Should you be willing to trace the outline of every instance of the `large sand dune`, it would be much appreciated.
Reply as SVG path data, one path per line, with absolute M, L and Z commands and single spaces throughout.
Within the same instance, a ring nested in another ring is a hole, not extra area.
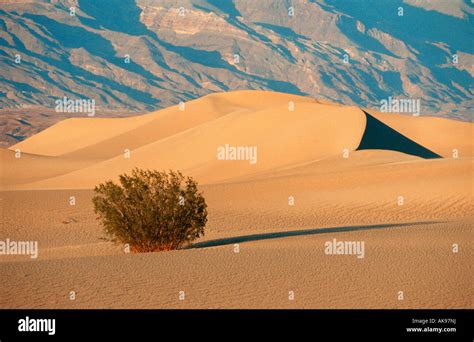
M 404 116 L 332 104 L 292 95 L 259 91 L 238 91 L 211 95 L 177 106 L 133 118 L 119 119 L 86 118 L 65 120 L 26 140 L 0 152 L 2 226 L 0 239 L 37 240 L 40 246 L 38 261 L 18 256 L 1 256 L 0 307 L 302 307 L 324 308 L 473 307 L 472 269 L 473 153 L 472 124 L 437 118 Z M 164 253 L 125 255 L 121 248 L 99 240 L 103 233 L 90 204 L 94 185 L 135 168 L 178 169 L 198 179 L 209 206 L 209 221 L 205 236 L 190 249 Z M 334 238 L 341 240 L 364 240 L 367 247 L 365 258 L 324 255 L 324 243 Z M 246 160 L 218 160 L 217 148 L 226 146 L 257 146 L 256 164 Z M 188 300 L 178 302 L 178 293 L 186 290 Z M 74 302 L 67 299 L 70 290 L 80 294 Z M 288 301 L 288 291 L 295 291 L 296 300 Z M 404 301 L 397 300 L 398 290 L 406 293 Z M 76 196 L 76 206 L 69 206 L 69 196 Z M 459 253 L 452 253 L 452 244 L 461 245 Z M 241 253 L 234 253 L 234 244 L 239 244 Z

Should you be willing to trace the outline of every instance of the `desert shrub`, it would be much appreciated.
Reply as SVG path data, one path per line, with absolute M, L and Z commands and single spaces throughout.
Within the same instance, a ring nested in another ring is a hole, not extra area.
M 185 177 L 178 171 L 163 172 L 148 170 L 134 169 L 130 175 L 124 174 L 119 176 L 119 184 L 109 181 L 94 187 L 95 195 L 92 199 L 96 213 L 103 224 L 107 240 L 121 243 L 128 244 L 133 252 L 147 252 L 177 249 L 199 237 L 204 235 L 204 228 L 207 221 L 207 206 L 204 198 L 198 190 L 196 181 L 189 177 Z

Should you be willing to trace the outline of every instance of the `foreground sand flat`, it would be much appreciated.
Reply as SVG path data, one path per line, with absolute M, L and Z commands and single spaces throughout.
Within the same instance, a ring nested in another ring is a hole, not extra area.
M 196 244 L 197 248 L 164 253 L 126 254 L 120 248 L 98 240 L 101 235 L 100 226 L 94 220 L 88 200 L 91 195 L 91 191 L 79 191 L 77 210 L 68 210 L 64 204 L 69 191 L 26 191 L 22 192 L 2 192 L 2 199 L 15 206 L 17 210 L 10 208 L 17 223 L 16 228 L 6 228 L 9 236 L 19 239 L 26 237 L 39 240 L 40 254 L 37 260 L 11 256 L 1 259 L 0 307 L 14 308 L 286 308 L 473 308 L 472 293 L 473 256 L 472 219 L 458 222 L 431 219 L 397 224 L 367 224 L 371 219 L 371 208 L 361 208 L 360 224 L 340 224 L 351 221 L 349 213 L 342 214 L 338 224 L 328 225 L 330 219 L 325 219 L 326 223 L 312 228 L 288 228 L 285 219 L 279 220 L 264 212 L 239 216 L 237 207 L 230 213 L 210 210 L 211 219 L 207 236 Z M 365 242 L 365 256 L 362 260 L 350 255 L 324 255 L 324 243 L 335 238 L 348 241 L 361 240 Z M 22 214 L 21 205 L 36 208 L 35 222 L 29 217 Z M 460 253 L 452 253 L 452 243 L 460 243 Z M 258 228 L 265 219 L 271 220 L 273 228 L 268 224 L 262 228 Z M 69 291 L 76 291 L 76 300 L 69 301 Z M 341 207 L 334 207 L 334 217 L 345 210 Z M 179 291 L 185 291 L 185 301 L 179 301 Z M 398 291 L 404 291 L 404 301 L 398 301 Z M 288 300 L 289 290 L 296 295 L 293 301 Z M 324 208 L 325 217 L 329 217 L 329 208 Z M 235 253 L 235 243 L 239 244 L 239 253 Z M 401 219 L 385 210 L 386 215 Z M 35 232 L 27 232 L 34 224 Z M 77 222 L 67 223 L 72 217 Z M 283 208 L 279 214 L 285 218 Z
M 330 104 L 292 95 L 254 91 L 210 95 L 187 103 L 185 112 L 175 107 L 129 119 L 76 119 L 66 120 L 8 149 L 1 150 L 0 206 L 2 219 L 0 239 L 35 240 L 39 245 L 39 258 L 34 260 L 26 256 L 0 255 L 0 307 L 25 308 L 468 308 L 474 307 L 473 273 L 473 189 L 472 124 L 426 117 L 418 118 L 387 114 Z M 93 185 L 136 167 L 162 169 L 177 168 L 198 179 L 209 207 L 209 219 L 205 236 L 188 248 L 171 252 L 140 254 L 126 254 L 121 247 L 101 240 L 102 229 L 94 214 L 91 202 Z M 258 146 L 258 162 L 216 160 L 216 148 L 226 144 Z M 325 254 L 325 243 L 334 239 L 365 242 L 365 256 Z M 131 158 L 123 158 L 124 149 L 131 150 Z M 294 112 L 288 110 L 288 101 L 295 102 Z M 69 300 L 70 291 L 76 291 L 76 300 Z M 22 158 L 15 158 L 15 150 L 22 150 Z M 70 206 L 69 197 L 75 196 L 76 205 Z M 185 291 L 185 300 L 179 300 L 179 291 Z M 459 245 L 459 252 L 453 253 L 453 244 Z M 289 300 L 289 291 L 294 292 L 294 300 Z M 397 298 L 403 290 L 403 301 Z

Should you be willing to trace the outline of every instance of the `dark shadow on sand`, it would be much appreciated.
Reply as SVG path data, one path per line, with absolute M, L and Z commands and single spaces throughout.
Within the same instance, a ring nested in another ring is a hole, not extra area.
M 376 229 L 380 229 L 406 227 L 428 224 L 433 224 L 444 223 L 439 221 L 427 221 L 425 222 L 417 222 L 405 223 L 387 224 L 367 225 L 335 227 L 327 228 L 320 228 L 305 230 L 297 230 L 280 232 L 276 232 L 257 234 L 248 235 L 226 238 L 205 241 L 193 244 L 182 249 L 202 248 L 213 247 L 238 243 L 264 240 L 298 236 L 307 236 L 320 234 L 335 233 L 354 231 Z
M 369 150 L 373 149 L 390 150 L 396 151 L 420 157 L 426 159 L 442 158 L 441 156 L 435 153 L 398 132 L 366 112 L 364 111 L 367 121 L 365 130 L 359 146 L 356 150 Z

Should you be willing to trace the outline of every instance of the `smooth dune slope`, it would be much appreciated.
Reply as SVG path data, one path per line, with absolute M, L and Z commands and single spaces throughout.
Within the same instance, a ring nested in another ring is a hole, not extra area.
M 87 166 L 100 161 L 99 159 L 92 159 L 66 158 L 42 155 L 37 155 L 24 152 L 18 153 L 12 150 L 0 148 L 0 186 L 10 186 L 27 182 L 32 182 L 40 179 L 44 179 L 67 173 Z
M 95 156 L 110 157 L 123 152 L 124 145 L 128 148 L 135 148 L 185 130 L 235 111 L 249 111 L 269 108 L 286 104 L 290 101 L 307 102 L 315 102 L 315 100 L 294 95 L 268 92 L 262 92 L 251 96 L 246 101 L 248 91 L 237 92 L 208 95 L 196 100 L 186 102 L 184 107 L 175 106 L 147 114 L 128 118 L 75 118 L 65 120 L 11 147 L 11 151 L 18 149 L 28 153 L 54 156 L 71 154 L 76 157 L 85 157 Z

